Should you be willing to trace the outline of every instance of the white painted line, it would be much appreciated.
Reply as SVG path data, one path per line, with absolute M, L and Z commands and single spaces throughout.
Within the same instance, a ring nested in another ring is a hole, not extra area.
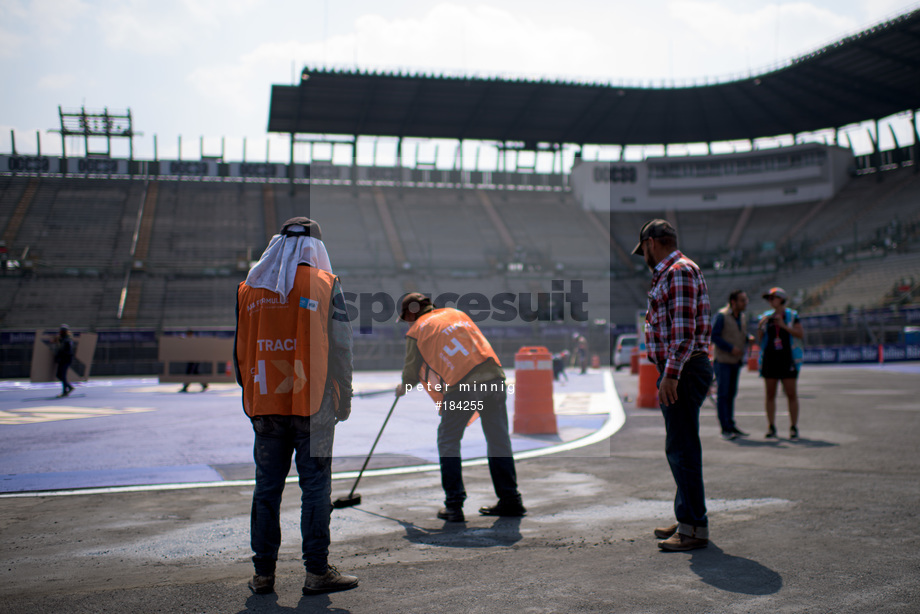
M 519 452 L 513 455 L 514 460 L 525 460 L 574 450 L 606 440 L 622 428 L 626 417 L 610 371 L 605 369 L 602 374 L 604 385 L 604 393 L 610 408 L 609 416 L 600 429 L 584 437 L 565 443 L 538 449 Z M 17 498 L 145 492 L 210 488 L 234 486 L 254 486 L 255 479 L 213 482 L 165 484 L 88 488 L 68 490 L 20 492 L 14 493 L 0 493 L 0 498 Z M 362 476 L 378 476 L 401 475 L 441 470 L 438 464 L 426 464 L 401 467 L 366 470 Z M 344 480 L 357 478 L 359 471 L 337 472 L 332 475 L 332 480 Z M 464 460 L 462 466 L 475 466 L 488 464 L 488 457 Z M 297 476 L 287 478 L 286 483 L 297 483 Z

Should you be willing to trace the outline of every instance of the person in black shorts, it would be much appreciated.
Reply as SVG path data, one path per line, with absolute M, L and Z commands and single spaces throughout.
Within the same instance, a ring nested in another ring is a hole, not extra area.
M 804 331 L 796 311 L 786 307 L 787 294 L 782 288 L 774 287 L 762 296 L 770 303 L 772 308 L 763 315 L 758 324 L 757 337 L 760 348 L 760 375 L 764 378 L 766 391 L 765 408 L 768 425 L 767 438 L 776 438 L 777 434 L 775 425 L 777 389 L 780 381 L 787 399 L 790 419 L 790 439 L 794 440 L 798 438 L 797 424 L 799 412 L 799 403 L 797 393 L 797 379 L 802 357 L 801 341 L 804 337 Z

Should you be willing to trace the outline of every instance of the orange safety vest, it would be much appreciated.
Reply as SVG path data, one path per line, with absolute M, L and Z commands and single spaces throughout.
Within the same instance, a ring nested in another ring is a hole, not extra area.
M 452 387 L 456 385 L 477 366 L 490 359 L 500 366 L 500 361 L 489 343 L 474 322 L 464 312 L 451 308 L 443 308 L 433 310 L 420 316 L 409 329 L 407 336 L 416 340 L 423 362 L 418 375 L 420 382 L 425 385 L 428 393 L 436 403 L 442 402 L 445 384 Z
M 245 282 L 239 284 L 237 301 L 238 317 L 236 336 L 236 353 L 243 392 L 244 411 L 251 417 L 262 415 L 286 415 L 309 416 L 319 410 L 326 387 L 329 347 L 329 312 L 335 276 L 325 271 L 307 266 L 298 266 L 294 285 L 285 303 L 281 303 L 278 294 L 270 290 L 248 286 Z

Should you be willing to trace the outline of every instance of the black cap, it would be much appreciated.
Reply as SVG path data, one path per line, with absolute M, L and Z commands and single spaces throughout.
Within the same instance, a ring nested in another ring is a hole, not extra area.
M 306 217 L 296 217 L 288 220 L 283 224 L 279 234 L 286 236 L 297 236 L 306 235 L 322 241 L 321 229 L 318 223 Z
M 418 292 L 414 292 L 404 296 L 402 300 L 400 312 L 400 319 L 407 321 L 406 318 L 410 313 L 418 315 L 431 309 L 433 305 L 430 297 Z
M 676 240 L 677 233 L 673 226 L 668 221 L 661 219 L 653 219 L 648 222 L 641 228 L 638 243 L 632 252 L 633 255 L 642 255 L 642 242 L 649 238 L 671 237 Z

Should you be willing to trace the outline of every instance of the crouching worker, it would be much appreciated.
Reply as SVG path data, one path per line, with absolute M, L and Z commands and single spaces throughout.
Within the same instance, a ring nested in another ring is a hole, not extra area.
M 255 435 L 254 452 L 256 479 L 251 515 L 251 541 L 255 573 L 248 587 L 255 593 L 269 593 L 274 590 L 275 570 L 281 541 L 280 506 L 286 477 L 294 454 L 301 493 L 301 526 L 303 561 L 306 568 L 303 595 L 349 589 L 358 585 L 357 577 L 341 574 L 327 562 L 330 539 L 332 449 L 335 423 L 347 419 L 351 410 L 352 386 L 352 333 L 339 280 L 333 274 L 318 224 L 307 218 L 293 218 L 285 223 L 237 291 L 237 324 L 234 353 L 237 381 L 242 387 L 243 406 L 252 423 Z
M 401 383 L 396 390 L 397 396 L 401 396 L 420 383 L 429 393 L 439 410 L 440 420 L 437 439 L 442 483 L 445 494 L 445 507 L 438 512 L 437 517 L 446 521 L 461 522 L 465 520 L 463 506 L 466 496 L 462 477 L 460 443 L 465 429 L 478 411 L 487 444 L 488 464 L 494 489 L 498 497 L 497 505 L 480 507 L 481 515 L 521 517 L 526 513 L 517 485 L 516 474 L 509 433 L 506 404 L 505 375 L 497 356 L 477 326 L 464 312 L 451 308 L 434 309 L 430 298 L 417 292 L 404 297 L 399 318 L 409 323 L 405 361 Z

